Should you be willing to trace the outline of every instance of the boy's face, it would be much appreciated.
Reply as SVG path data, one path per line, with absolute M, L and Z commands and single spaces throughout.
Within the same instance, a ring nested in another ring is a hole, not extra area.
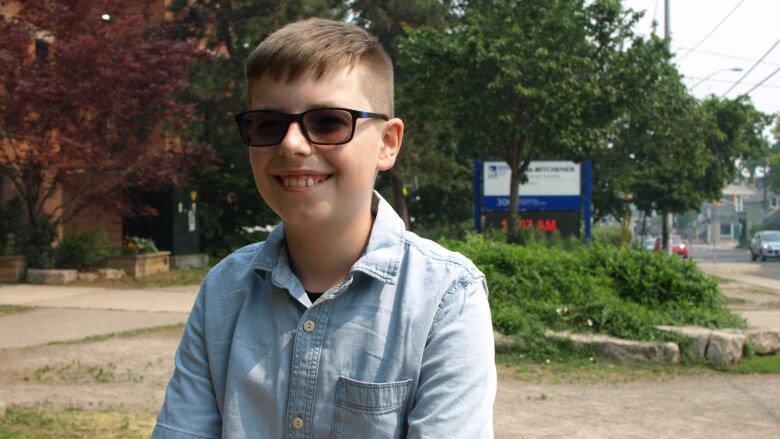
M 339 225 L 347 226 L 369 219 L 371 198 L 376 172 L 392 168 L 401 143 L 403 124 L 398 118 L 392 120 L 358 118 L 352 140 L 345 144 L 323 147 L 310 143 L 304 136 L 298 123 L 291 123 L 286 135 L 278 146 L 269 148 L 249 147 L 250 159 L 256 185 L 265 202 L 277 213 L 288 226 Z M 307 74 L 291 82 L 279 82 L 266 77 L 255 80 L 252 87 L 251 108 L 274 110 L 290 114 L 300 113 L 314 108 L 335 107 L 375 112 L 361 86 L 364 72 L 359 66 L 351 70 L 344 70 L 316 79 Z

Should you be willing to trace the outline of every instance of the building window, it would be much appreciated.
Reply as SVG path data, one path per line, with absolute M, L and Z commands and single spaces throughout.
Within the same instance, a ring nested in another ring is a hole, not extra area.
M 776 197 L 772 197 L 771 199 L 770 197 L 770 207 L 775 208 L 777 207 L 777 199 Z
M 732 224 L 729 223 L 727 224 L 720 223 L 720 235 L 723 236 L 731 236 L 732 228 Z

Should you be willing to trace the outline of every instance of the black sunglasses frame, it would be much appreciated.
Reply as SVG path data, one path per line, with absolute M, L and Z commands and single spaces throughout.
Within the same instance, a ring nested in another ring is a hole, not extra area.
M 250 147 L 268 148 L 278 146 L 286 136 L 292 122 L 298 122 L 301 131 L 306 139 L 311 143 L 315 145 L 328 145 L 328 146 L 345 144 L 350 142 L 354 136 L 357 120 L 361 118 L 377 118 L 389 120 L 389 116 L 384 114 L 356 110 L 352 109 L 335 107 L 327 107 L 323 108 L 314 108 L 301 113 L 293 114 L 289 114 L 271 110 L 251 110 L 235 114 L 234 118 L 239 127 L 239 133 L 244 144 Z M 343 141 L 330 143 L 316 142 L 310 138 L 304 119 L 307 114 L 324 110 L 339 110 L 347 112 L 352 116 L 352 124 L 349 137 Z M 283 116 L 287 121 L 287 126 L 276 143 L 262 144 L 251 144 L 245 139 L 243 131 L 241 127 L 241 123 L 245 116 L 255 113 L 272 113 Z

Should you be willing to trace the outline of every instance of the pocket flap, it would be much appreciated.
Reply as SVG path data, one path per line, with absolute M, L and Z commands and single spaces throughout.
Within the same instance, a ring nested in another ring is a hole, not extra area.
M 350 379 L 343 376 L 339 378 L 336 388 L 336 404 L 357 410 L 366 411 L 383 411 L 396 409 L 404 404 L 408 397 L 412 384 L 412 379 L 397 382 L 381 383 L 368 383 Z

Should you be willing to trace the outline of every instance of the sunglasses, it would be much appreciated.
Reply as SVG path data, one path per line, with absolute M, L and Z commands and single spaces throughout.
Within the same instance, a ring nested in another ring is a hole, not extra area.
M 337 145 L 347 143 L 353 139 L 357 118 L 378 118 L 389 120 L 388 115 L 341 108 L 317 108 L 297 114 L 288 114 L 270 110 L 252 110 L 236 114 L 235 117 L 242 140 L 247 146 L 256 147 L 270 147 L 279 145 L 286 135 L 292 122 L 298 122 L 304 136 L 310 143 L 318 145 Z

